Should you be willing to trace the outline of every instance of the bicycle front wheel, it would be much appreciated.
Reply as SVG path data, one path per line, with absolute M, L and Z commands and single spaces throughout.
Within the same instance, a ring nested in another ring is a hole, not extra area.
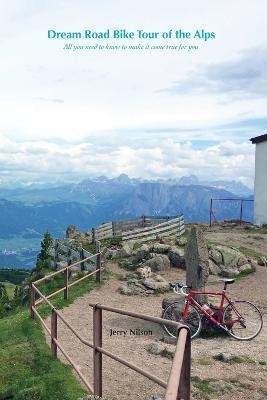
M 249 302 L 245 301 L 235 301 L 233 305 L 229 304 L 224 310 L 223 319 L 224 324 L 229 328 L 228 333 L 233 337 L 239 340 L 250 340 L 256 337 L 260 332 L 262 328 L 263 322 L 262 316 L 260 312 L 257 307 L 253 304 Z
M 167 306 L 163 312 L 162 318 L 167 319 L 174 321 L 183 323 L 189 327 L 191 334 L 191 339 L 195 338 L 199 334 L 201 330 L 201 316 L 197 310 L 194 306 L 190 306 L 189 311 L 186 317 L 182 321 L 183 308 L 185 307 L 181 307 L 181 303 L 175 302 Z M 177 330 L 173 327 L 166 325 L 162 325 L 167 334 L 172 337 L 177 337 Z

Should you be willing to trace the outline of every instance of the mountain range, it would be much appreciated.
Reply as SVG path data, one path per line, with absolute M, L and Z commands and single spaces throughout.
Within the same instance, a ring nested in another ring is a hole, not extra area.
M 243 184 L 233 181 L 200 182 L 196 176 L 183 177 L 178 180 L 154 181 L 150 180 L 130 179 L 127 175 L 123 174 L 116 178 L 108 178 L 103 176 L 98 178 L 84 180 L 78 183 L 47 187 L 38 187 L 0 188 L 0 238 L 6 238 L 15 235 L 31 238 L 41 236 L 46 229 L 56 236 L 62 235 L 69 224 L 75 224 L 80 230 L 86 230 L 105 221 L 129 218 L 143 215 L 175 215 L 183 213 L 187 222 L 206 222 L 209 218 L 209 206 L 211 198 L 252 198 L 252 191 Z M 219 202 L 214 203 L 215 214 L 218 219 L 233 219 L 239 217 L 239 205 L 237 201 Z M 244 211 L 244 218 L 252 221 L 252 204 L 247 202 Z

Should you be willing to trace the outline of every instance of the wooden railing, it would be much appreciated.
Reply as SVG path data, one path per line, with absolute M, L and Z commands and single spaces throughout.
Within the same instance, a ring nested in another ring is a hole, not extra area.
M 122 237 L 122 241 L 133 240 L 143 241 L 154 239 L 158 236 L 175 235 L 180 236 L 185 232 L 184 223 L 184 219 L 183 214 L 179 216 L 142 216 L 138 218 L 121 221 L 114 221 L 105 223 L 97 227 L 92 228 L 91 232 L 87 233 L 88 238 L 93 242 L 114 237 Z
M 167 236 L 175 234 L 175 235 L 180 236 L 185 232 L 184 221 L 183 216 L 178 217 L 174 218 L 162 223 L 148 227 L 146 227 L 125 232 L 122 233 L 122 241 L 137 240 L 143 242 L 155 239 L 159 236 Z
M 64 239 L 58 240 L 57 238 L 54 242 L 53 247 L 50 249 L 49 254 L 52 258 L 54 260 L 54 264 L 55 268 L 58 268 L 58 264 L 61 260 L 69 266 L 75 264 L 76 265 L 80 264 L 81 270 L 93 270 L 96 263 L 96 256 L 85 249 L 81 246 L 77 249 L 73 249 L 73 248 L 69 239 Z M 97 249 L 97 253 L 101 251 L 101 243 L 96 239 L 95 244 Z
M 190 332 L 188 327 L 177 322 L 164 319 L 130 311 L 115 308 L 99 304 L 90 304 L 93 309 L 93 342 L 84 339 L 79 333 L 54 306 L 49 299 L 64 290 L 64 298 L 68 298 L 68 289 L 74 285 L 95 274 L 97 282 L 101 282 L 101 253 L 93 255 L 97 257 L 97 268 L 92 272 L 86 274 L 86 275 L 70 284 L 68 282 L 68 275 L 69 269 L 79 263 L 79 262 L 73 264 L 31 283 L 30 290 L 30 312 L 32 318 L 37 317 L 51 338 L 51 351 L 54 357 L 57 357 L 58 348 L 73 367 L 82 381 L 90 392 L 97 396 L 101 397 L 103 389 L 102 370 L 102 356 L 103 354 L 146 377 L 166 389 L 165 400 L 190 400 L 190 375 L 191 353 Z M 177 328 L 178 336 L 175 353 L 169 378 L 167 383 L 151 373 L 108 351 L 102 347 L 102 311 L 106 311 L 141 319 L 162 325 L 163 324 Z M 63 347 L 58 337 L 58 318 L 78 338 L 81 343 L 93 349 L 93 386 L 81 372 L 78 366 Z M 47 296 L 44 295 L 37 286 L 40 283 L 50 279 L 60 273 L 64 273 L 64 287 Z M 51 326 L 49 327 L 37 310 L 37 306 L 42 303 L 47 304 L 51 309 Z M 38 294 L 39 300 L 35 299 Z

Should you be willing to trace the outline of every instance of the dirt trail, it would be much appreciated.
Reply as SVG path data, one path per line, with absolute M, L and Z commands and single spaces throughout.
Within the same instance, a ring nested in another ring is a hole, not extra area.
M 196 398 L 205 399 L 239 400 L 248 398 L 259 399 L 264 399 L 266 368 L 264 363 L 267 359 L 266 339 L 267 334 L 265 325 L 263 330 L 259 336 L 250 342 L 242 342 L 226 337 L 220 337 L 209 339 L 199 338 L 192 341 L 192 375 L 195 381 L 202 379 L 212 379 L 212 392 L 205 398 L 205 388 L 202 383 L 194 385 L 203 387 L 204 392 L 194 389 Z M 162 328 L 154 324 L 108 312 L 104 312 L 103 319 L 103 346 L 107 349 L 156 375 L 163 380 L 167 380 L 172 361 L 159 355 L 149 354 L 144 348 L 145 344 L 158 340 L 164 336 Z M 134 296 L 129 297 L 118 294 L 117 289 L 122 283 L 117 279 L 112 277 L 103 287 L 94 290 L 64 309 L 62 313 L 84 338 L 92 341 L 92 310 L 88 305 L 95 302 L 153 315 L 160 316 L 162 299 L 167 295 L 152 296 L 148 297 Z M 164 395 L 164 390 L 135 372 L 104 356 L 103 361 L 104 373 L 103 377 L 104 385 L 104 395 L 108 400 L 115 399 L 127 400 L 142 399 L 151 399 L 152 395 Z M 256 273 L 232 285 L 230 291 L 233 297 L 245 298 L 254 302 L 265 312 L 267 308 L 266 297 L 266 286 L 267 268 L 259 267 Z M 92 382 L 92 350 L 79 342 L 68 329 L 59 322 L 58 337 L 69 354 L 79 366 L 82 373 Z M 214 360 L 211 356 L 222 352 L 240 356 L 246 356 L 246 362 L 227 363 Z M 164 274 L 165 278 L 170 281 L 185 281 L 185 271 L 173 269 Z M 134 335 L 130 333 L 130 329 L 151 330 L 152 336 Z M 123 273 L 116 264 L 109 264 L 108 268 L 115 273 Z M 211 288 L 221 288 L 221 283 L 217 283 L 215 278 L 211 277 Z M 110 335 L 110 329 L 118 331 L 127 331 L 127 334 Z M 174 350 L 174 345 L 166 345 L 169 349 Z M 64 356 L 59 354 L 60 358 L 65 362 Z

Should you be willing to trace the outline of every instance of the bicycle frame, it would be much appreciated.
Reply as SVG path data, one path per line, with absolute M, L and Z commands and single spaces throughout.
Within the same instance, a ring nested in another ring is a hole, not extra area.
M 203 314 L 216 325 L 227 331 L 228 331 L 235 322 L 239 321 L 239 318 L 243 318 L 235 307 L 234 303 L 226 294 L 224 290 L 220 292 L 207 292 L 191 290 L 190 291 L 186 298 L 185 303 L 185 307 L 181 319 L 183 319 L 188 315 L 190 305 L 193 305 Z M 220 304 L 218 308 L 218 314 L 217 319 L 215 318 L 206 311 L 201 304 L 200 304 L 194 299 L 193 295 L 207 295 L 213 297 L 220 296 L 221 298 Z M 225 301 L 232 306 L 238 317 L 238 320 L 231 320 L 223 323 L 223 319 L 224 305 Z

